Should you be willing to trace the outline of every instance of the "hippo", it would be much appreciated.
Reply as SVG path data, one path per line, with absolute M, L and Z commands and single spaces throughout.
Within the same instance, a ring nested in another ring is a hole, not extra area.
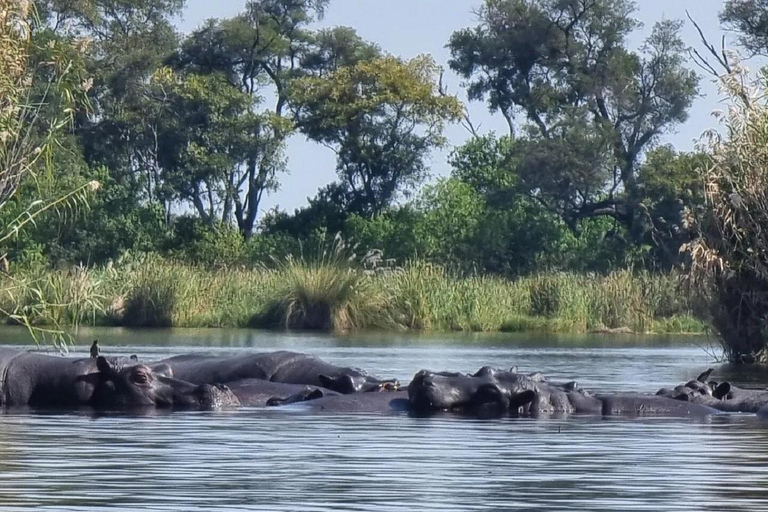
M 317 413 L 370 413 L 385 414 L 406 413 L 419 416 L 447 413 L 482 417 L 505 416 L 538 416 L 550 414 L 586 414 L 607 416 L 618 415 L 643 415 L 650 414 L 685 417 L 706 417 L 720 412 L 706 406 L 659 396 L 638 394 L 592 395 L 573 382 L 558 384 L 548 383 L 541 373 L 525 374 L 484 367 L 472 375 L 455 372 L 431 372 L 423 369 L 415 375 L 406 391 L 325 396 L 305 402 L 301 407 Z M 305 395 L 294 401 L 304 401 Z M 295 402 L 290 398 L 282 403 Z
M 156 372 L 148 366 L 141 364 L 125 367 L 114 364 L 100 355 L 97 359 L 98 373 L 85 375 L 84 380 L 94 383 L 94 389 L 86 404 L 99 409 L 132 408 L 147 407 L 151 408 L 198 409 L 207 410 L 241 406 L 238 398 L 227 386 L 219 384 L 214 385 L 206 384 L 198 385 L 172 378 Z
M 68 406 L 77 406 L 87 404 L 98 384 L 98 358 L 72 358 L 49 355 L 6 348 L 0 348 L 0 405 L 32 405 L 57 407 Z M 139 364 L 136 357 L 108 357 L 104 360 L 117 368 Z M 163 364 L 153 368 L 159 373 L 167 374 L 171 369 Z
M 144 406 L 150 405 L 164 407 L 191 406 L 209 408 L 233 402 L 222 389 L 212 389 L 186 383 L 170 378 L 170 367 L 160 364 L 152 367 L 139 364 L 136 357 L 69 358 L 4 348 L 0 348 L 0 406 L 62 407 L 75 408 L 85 406 L 104 408 Z
M 657 395 L 681 401 L 705 405 L 721 411 L 731 412 L 756 413 L 768 405 L 768 389 L 748 389 L 736 387 L 727 382 L 720 382 L 708 380 L 714 369 L 709 368 L 695 379 L 672 388 L 663 388 L 658 391 Z
M 226 387 L 237 397 L 242 406 L 258 407 L 284 405 L 327 397 L 341 396 L 341 394 L 335 391 L 316 386 L 266 381 L 261 379 L 242 379 L 227 383 Z
M 298 397 L 295 401 L 292 396 L 280 403 L 271 403 L 267 405 L 282 405 L 301 402 L 301 404 L 296 406 L 314 413 L 325 414 L 379 414 L 386 415 L 407 413 L 411 410 L 408 397 L 408 392 L 403 390 L 378 393 L 364 393 L 325 395 L 321 397 Z
M 473 375 L 457 373 L 436 373 L 425 370 L 418 372 L 408 387 L 409 403 L 412 412 L 451 411 L 492 407 L 512 415 L 535 416 L 558 413 L 604 415 L 635 415 L 656 414 L 670 416 L 706 416 L 719 413 L 716 409 L 700 404 L 679 401 L 661 396 L 637 394 L 600 394 L 593 396 L 573 383 L 560 385 L 550 384 L 538 374 L 531 376 L 485 367 Z
M 396 389 L 400 386 L 396 379 L 381 379 L 356 368 L 340 367 L 326 362 L 312 355 L 287 351 L 241 354 L 230 356 L 218 356 L 191 354 L 176 356 L 157 362 L 169 365 L 175 377 L 192 383 L 201 384 L 227 383 L 243 379 L 260 379 L 273 382 L 321 387 L 344 394 L 362 392 L 379 391 L 383 389 Z

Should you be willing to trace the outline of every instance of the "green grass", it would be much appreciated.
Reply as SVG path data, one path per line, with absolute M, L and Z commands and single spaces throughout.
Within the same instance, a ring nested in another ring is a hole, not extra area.
M 439 266 L 419 261 L 410 262 L 402 271 L 374 274 L 354 268 L 337 247 L 313 257 L 279 261 L 271 268 L 208 268 L 149 257 L 124 261 L 110 268 L 22 270 L 13 278 L 34 281 L 46 298 L 44 307 L 26 311 L 32 322 L 38 325 L 75 323 L 145 327 L 259 327 L 321 330 L 339 332 L 367 329 L 433 331 L 582 333 L 602 329 L 628 328 L 637 333 L 702 333 L 706 326 L 692 316 L 688 297 L 679 289 L 677 276 L 621 271 L 604 276 L 561 273 L 535 275 L 514 280 L 485 276 L 456 277 Z M 0 298 L 3 311 L 19 311 L 36 298 L 15 294 Z

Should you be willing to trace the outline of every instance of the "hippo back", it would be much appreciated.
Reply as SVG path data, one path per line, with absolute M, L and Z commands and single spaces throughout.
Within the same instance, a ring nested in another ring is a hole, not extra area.
M 343 394 L 325 397 L 289 406 L 287 407 L 301 407 L 316 413 L 329 414 L 393 414 L 409 412 L 409 400 L 407 391 L 391 391 L 389 392 L 380 392 L 349 394 Z
M 244 354 L 233 356 L 217 356 L 202 354 L 189 354 L 177 356 L 162 360 L 157 363 L 169 365 L 175 378 L 197 384 L 204 384 L 225 383 L 245 379 L 258 379 L 269 380 L 275 369 L 284 361 L 276 354 L 294 354 L 292 353 L 270 353 L 266 354 Z M 286 355 L 283 359 L 293 359 Z

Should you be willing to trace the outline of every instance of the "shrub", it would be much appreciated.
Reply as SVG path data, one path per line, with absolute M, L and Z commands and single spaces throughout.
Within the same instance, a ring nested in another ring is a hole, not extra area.
M 298 258 L 288 257 L 278 262 L 276 271 L 282 284 L 277 293 L 278 299 L 268 307 L 267 319 L 278 318 L 285 327 L 291 329 L 309 329 L 331 331 L 345 331 L 388 324 L 387 297 L 371 278 L 353 267 L 354 256 L 338 236 L 329 247 L 321 242 L 316 256 Z

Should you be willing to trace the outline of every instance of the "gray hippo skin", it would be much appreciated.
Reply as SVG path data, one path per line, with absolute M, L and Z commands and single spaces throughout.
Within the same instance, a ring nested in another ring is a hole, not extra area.
M 274 382 L 258 379 L 244 379 L 227 383 L 226 387 L 234 393 L 242 406 L 258 407 L 284 405 L 327 397 L 340 396 L 338 392 L 315 386 Z
M 679 401 L 660 396 L 636 394 L 597 395 L 593 396 L 572 383 L 560 385 L 549 384 L 536 373 L 531 376 L 485 367 L 473 375 L 454 373 L 434 373 L 422 369 L 408 386 L 410 410 L 414 412 L 473 410 L 493 408 L 503 413 L 514 415 L 535 416 L 558 413 L 604 415 L 638 415 L 655 414 L 668 416 L 701 417 L 719 413 L 718 411 L 705 405 Z
M 142 364 L 125 367 L 115 365 L 103 357 L 97 357 L 96 386 L 87 404 L 100 409 L 135 408 L 168 408 L 201 409 L 205 410 L 239 406 L 240 402 L 236 395 L 225 385 L 198 385 L 172 378 L 156 372 L 148 366 Z
M 70 358 L 4 348 L 0 348 L 0 405 L 30 405 L 56 407 L 77 406 L 87 404 L 99 383 L 97 359 L 91 358 Z M 105 359 L 115 366 L 128 366 L 137 364 L 136 358 L 110 357 Z M 170 372 L 170 368 L 160 365 L 156 369 L 159 373 Z
M 153 368 L 138 364 L 135 358 L 100 357 L 96 358 L 71 358 L 0 348 L 0 405 L 9 407 L 22 406 L 53 408 L 91 406 L 97 408 L 116 408 L 142 406 L 165 407 L 177 406 L 211 407 L 228 402 L 227 393 L 181 382 L 167 377 L 171 369 L 164 365 L 158 365 Z
M 762 389 L 745 389 L 734 386 L 727 382 L 719 382 L 708 379 L 714 369 L 708 369 L 695 379 L 684 384 L 679 385 L 674 388 L 663 388 L 658 391 L 657 395 L 681 401 L 702 404 L 726 412 L 756 413 L 765 408 L 768 410 L 768 390 Z M 764 416 L 767 411 L 762 411 L 759 415 Z
M 379 414 L 383 415 L 405 413 L 410 409 L 407 391 L 391 391 L 393 392 L 344 394 L 328 395 L 315 399 L 297 400 L 304 403 L 299 406 L 314 413 L 343 414 Z M 290 399 L 285 403 L 291 403 Z
M 359 369 L 336 366 L 311 355 L 286 351 L 267 353 L 240 354 L 232 356 L 218 356 L 190 354 L 172 357 L 158 362 L 167 364 L 171 367 L 175 378 L 199 384 L 227 383 L 243 379 L 260 379 L 268 381 L 292 384 L 300 384 L 321 387 L 345 394 L 360 392 L 377 391 L 384 389 L 396 389 L 400 384 L 394 379 L 386 380 L 370 375 Z

